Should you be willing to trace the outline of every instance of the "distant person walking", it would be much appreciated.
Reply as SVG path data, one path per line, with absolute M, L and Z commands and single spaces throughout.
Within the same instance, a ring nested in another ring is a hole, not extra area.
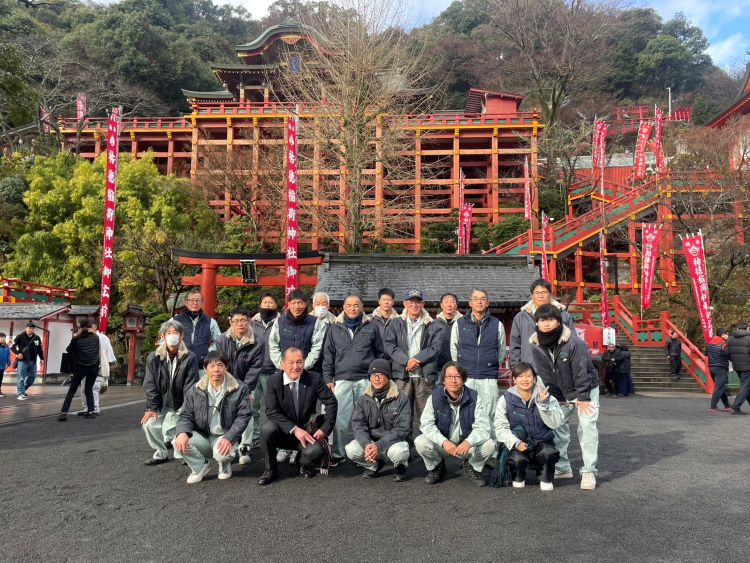
M 735 332 L 727 339 L 727 347 L 733 367 L 740 377 L 740 387 L 733 403 L 731 407 L 733 415 L 743 415 L 747 414 L 740 409 L 750 393 L 750 333 L 747 322 L 741 322 L 737 324 Z
M 11 351 L 16 355 L 17 365 L 17 386 L 18 400 L 25 400 L 28 398 L 27 391 L 33 384 L 35 380 L 37 372 L 37 359 L 44 361 L 44 355 L 42 342 L 39 336 L 34 333 L 35 326 L 33 322 L 29 321 L 26 326 L 24 332 L 18 335 L 15 339 L 11 347 Z
M 672 380 L 676 381 L 680 379 L 680 374 L 682 363 L 682 344 L 677 335 L 677 332 L 673 330 L 670 334 L 666 341 L 665 350 L 670 362 L 670 372 Z
M 3 376 L 6 369 L 11 366 L 10 353 L 10 349 L 6 343 L 6 334 L 0 331 L 0 398 L 4 398 L 6 396 L 2 392 L 2 386 Z
M 714 390 L 711 398 L 709 412 L 723 412 L 717 407 L 720 399 L 723 404 L 725 412 L 732 412 L 726 390 L 730 357 L 727 345 L 727 339 L 729 336 L 729 329 L 719 328 L 714 336 L 707 345 L 706 353 L 708 360 L 709 370 L 714 383 Z
M 78 333 L 74 336 L 67 348 L 66 352 L 72 356 L 73 366 L 73 375 L 57 421 L 67 421 L 67 413 L 80 384 L 85 381 L 84 386 L 84 392 L 86 397 L 87 411 L 82 415 L 86 418 L 95 418 L 93 388 L 99 371 L 101 352 L 101 343 L 95 331 L 93 320 L 89 318 L 85 318 L 80 321 Z

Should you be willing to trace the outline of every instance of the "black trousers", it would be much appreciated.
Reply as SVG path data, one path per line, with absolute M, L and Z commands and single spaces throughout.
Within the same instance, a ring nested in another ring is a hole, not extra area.
M 614 371 L 605 371 L 604 383 L 607 390 L 610 394 L 615 395 L 619 394 L 619 374 Z
M 740 380 L 740 387 L 736 396 L 734 402 L 732 406 L 733 409 L 739 409 L 747 399 L 750 404 L 750 370 L 745 372 L 739 372 Z
M 321 445 L 317 443 L 302 448 L 300 443 L 294 435 L 284 432 L 275 422 L 266 420 L 262 425 L 260 439 L 261 449 L 265 456 L 265 470 L 277 471 L 278 467 L 276 456 L 279 449 L 300 451 L 300 463 L 303 465 L 314 465 L 319 461 L 323 454 L 323 449 Z
M 710 372 L 713 379 L 715 387 L 711 397 L 710 406 L 712 409 L 716 408 L 720 399 L 726 409 L 729 407 L 729 400 L 726 391 L 726 387 L 728 380 L 728 374 L 726 370 L 718 368 L 710 368 Z
M 682 365 L 682 361 L 680 356 L 669 356 L 670 366 L 670 371 L 673 377 L 679 377 Z
M 61 412 L 67 413 L 70 407 L 71 403 L 77 392 L 81 382 L 85 380 L 84 387 L 84 391 L 86 399 L 87 412 L 94 412 L 94 404 L 93 389 L 99 369 L 98 365 L 89 367 L 77 367 L 73 374 L 68 391 L 64 400 Z
M 551 444 L 542 443 L 536 445 L 534 449 L 521 452 L 514 448 L 509 454 L 507 462 L 513 479 L 517 481 L 525 480 L 525 473 L 528 466 L 533 463 L 537 468 L 537 473 L 541 481 L 546 482 L 552 482 L 554 478 L 554 473 L 555 465 L 559 459 L 559 451 Z

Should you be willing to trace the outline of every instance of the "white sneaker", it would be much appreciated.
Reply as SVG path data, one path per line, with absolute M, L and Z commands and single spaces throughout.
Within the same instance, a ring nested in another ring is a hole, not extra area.
M 245 454 L 240 455 L 239 460 L 239 464 L 243 465 L 247 465 L 251 463 L 251 456 L 245 453 Z
M 209 472 L 210 466 L 207 461 L 202 467 L 198 473 L 192 473 L 188 476 L 187 481 L 188 484 L 193 484 L 201 482 L 206 474 Z
M 290 451 L 286 450 L 278 450 L 276 458 L 277 462 L 282 463 L 288 460 L 290 456 Z
M 289 464 L 295 464 L 298 456 L 299 451 L 292 451 L 289 456 Z
M 596 481 L 595 474 L 591 472 L 582 473 L 581 479 L 581 483 L 580 488 L 583 490 L 595 490 L 596 486 Z
M 250 448 L 251 447 L 243 445 L 238 450 L 239 457 L 238 462 L 242 465 L 246 465 L 251 463 Z
M 525 481 L 517 481 L 513 480 L 512 483 L 513 488 L 524 488 L 525 486 Z
M 561 472 L 556 470 L 555 473 L 555 479 L 571 479 L 573 478 L 573 474 L 572 470 L 564 471 L 566 472 Z
M 231 463 L 227 462 L 226 464 L 220 463 L 219 467 L 218 480 L 226 480 L 231 478 L 232 474 Z
M 543 491 L 551 491 L 555 488 L 552 482 L 548 482 L 540 481 L 540 490 Z
M 28 398 L 29 397 L 25 394 L 20 394 L 22 395 L 18 395 L 17 400 L 27 400 Z

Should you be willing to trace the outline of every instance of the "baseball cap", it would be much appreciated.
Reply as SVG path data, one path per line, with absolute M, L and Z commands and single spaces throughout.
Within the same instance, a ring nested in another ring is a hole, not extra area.
M 405 294 L 404 300 L 416 299 L 423 300 L 424 300 L 423 294 L 421 290 L 415 289 L 410 289 L 412 290 L 408 290 Z

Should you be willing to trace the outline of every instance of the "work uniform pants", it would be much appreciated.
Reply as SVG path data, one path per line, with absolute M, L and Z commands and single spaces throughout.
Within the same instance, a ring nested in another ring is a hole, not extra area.
M 437 444 L 426 438 L 423 433 L 415 439 L 415 447 L 417 451 L 422 458 L 428 471 L 435 469 L 442 460 L 456 457 L 448 454 L 443 448 L 441 444 Z M 471 447 L 462 459 L 468 459 L 469 464 L 478 472 L 482 471 L 488 458 L 494 454 L 496 442 L 492 439 L 486 441 Z
M 488 409 L 491 431 L 491 438 L 495 439 L 494 426 L 494 416 L 497 403 L 499 399 L 499 390 L 496 378 L 481 379 L 469 378 L 466 382 L 466 386 L 476 391 L 483 404 L 485 409 Z
M 428 381 L 423 377 L 408 377 L 405 379 L 396 379 L 395 381 L 399 391 L 403 392 L 409 400 L 412 412 L 412 420 L 417 422 L 417 426 L 427 402 L 430 398 L 435 386 L 433 382 Z
M 155 450 L 153 457 L 155 459 L 167 459 L 168 453 L 166 442 L 173 443 L 175 436 L 175 430 L 179 417 L 179 412 L 172 409 L 163 409 L 158 415 L 156 420 L 151 419 L 146 423 L 142 425 L 149 446 Z M 174 450 L 174 456 L 176 459 L 183 456 L 176 450 Z
M 236 446 L 233 446 L 229 454 L 225 455 L 220 454 L 217 449 L 219 440 L 225 435 L 207 434 L 194 430 L 189 440 L 189 444 L 183 456 L 187 464 L 194 473 L 199 473 L 203 466 L 212 458 L 222 465 L 227 463 L 231 463 L 236 451 Z
M 37 366 L 36 362 L 31 362 L 19 361 L 17 365 L 17 391 L 18 395 L 23 395 L 33 384 L 35 380 L 37 372 Z
M 348 438 L 351 420 L 357 400 L 363 395 L 369 384 L 368 378 L 353 381 L 347 380 L 336 381 L 333 392 L 337 400 L 337 414 L 334 431 L 334 435 L 333 456 L 340 459 L 345 459 L 346 455 L 345 447 L 348 442 Z
M 590 404 L 592 411 L 588 414 L 578 415 L 578 424 L 577 433 L 582 453 L 583 466 L 579 472 L 584 473 L 588 472 L 597 473 L 598 449 L 599 438 L 598 434 L 597 423 L 599 412 L 599 387 L 590 390 Z M 573 413 L 577 411 L 576 400 L 560 405 L 564 415 L 564 421 L 562 425 L 553 431 L 555 446 L 559 450 L 560 458 L 556 465 L 556 471 L 561 472 L 572 471 L 568 453 L 570 441 L 570 428 L 569 421 Z
M 409 445 L 405 440 L 391 445 L 386 452 L 379 451 L 378 460 L 392 463 L 395 467 L 399 465 L 407 466 L 410 454 Z M 357 464 L 365 468 L 373 471 L 377 469 L 377 464 L 366 462 L 364 454 L 364 449 L 357 440 L 353 440 L 345 447 L 347 457 Z
M 507 461 L 513 480 L 518 481 L 524 481 L 527 467 L 531 464 L 537 465 L 540 481 L 550 483 L 554 480 L 555 466 L 559 458 L 559 451 L 551 444 L 542 443 L 536 445 L 534 449 L 521 452 L 515 448 L 509 453 Z

